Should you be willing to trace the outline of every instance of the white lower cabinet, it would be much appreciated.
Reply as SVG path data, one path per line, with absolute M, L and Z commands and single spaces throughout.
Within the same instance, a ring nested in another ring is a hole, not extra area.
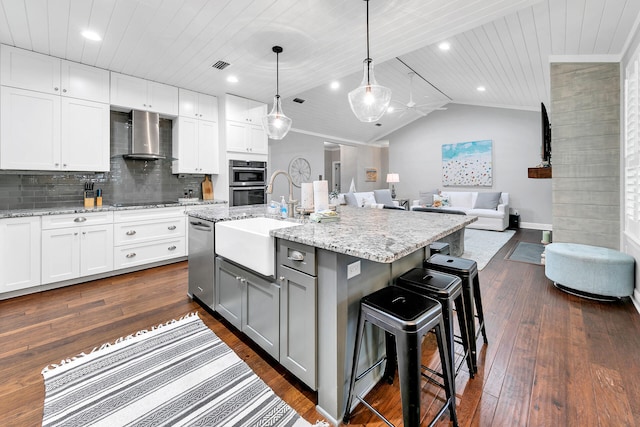
M 42 285 L 112 271 L 114 266 L 113 259 L 113 217 L 111 212 L 101 212 L 99 213 L 89 213 L 65 215 L 55 215 L 47 216 L 42 219 Z
M 41 250 L 41 221 L 39 216 L 35 217 L 13 218 L 0 219 L 0 293 L 9 292 L 36 286 L 41 284 L 40 270 Z
M 279 360 L 280 336 L 279 326 L 280 300 L 280 287 L 275 283 L 248 271 L 217 256 L 216 261 L 216 311 L 233 325 L 244 333 L 277 360 Z
M 185 224 L 185 209 L 181 207 L 162 208 L 116 211 L 114 218 L 114 244 L 113 248 L 114 260 L 114 269 L 119 269 L 137 266 L 166 260 L 186 256 L 187 250 Z

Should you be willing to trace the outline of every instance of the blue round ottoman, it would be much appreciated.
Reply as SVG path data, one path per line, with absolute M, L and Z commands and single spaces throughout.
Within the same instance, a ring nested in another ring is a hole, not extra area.
M 635 259 L 629 255 L 612 249 L 581 244 L 569 243 L 552 243 L 546 246 L 545 255 L 545 275 L 559 288 L 570 293 L 574 293 L 580 296 L 598 299 L 611 299 L 629 296 L 633 294 L 634 288 Z

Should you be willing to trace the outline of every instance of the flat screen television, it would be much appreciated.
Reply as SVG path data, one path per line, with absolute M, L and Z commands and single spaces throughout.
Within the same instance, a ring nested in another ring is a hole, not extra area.
M 547 111 L 545 107 L 544 103 L 541 103 L 541 125 L 542 143 L 541 150 L 542 160 L 544 164 L 550 166 L 551 164 L 551 126 L 548 118 Z

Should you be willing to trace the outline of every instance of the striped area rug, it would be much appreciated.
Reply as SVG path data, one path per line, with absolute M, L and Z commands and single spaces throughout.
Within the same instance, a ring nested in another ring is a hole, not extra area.
M 297 426 L 311 426 L 283 401 L 225 344 L 194 313 L 184 317 L 102 346 L 89 353 L 44 368 L 45 392 L 43 426 Z

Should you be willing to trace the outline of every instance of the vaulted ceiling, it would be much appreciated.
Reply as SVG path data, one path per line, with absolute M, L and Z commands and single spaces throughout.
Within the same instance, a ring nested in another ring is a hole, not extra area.
M 362 62 L 366 56 L 365 2 L 358 0 L 0 0 L 0 43 L 18 47 L 127 74 L 216 95 L 231 93 L 271 104 L 275 89 L 275 56 L 270 47 L 280 44 L 285 50 L 280 56 L 280 89 L 285 113 L 293 119 L 293 129 L 323 136 L 330 141 L 373 142 L 422 116 L 411 111 L 388 113 L 376 124 L 359 122 L 350 111 L 346 94 L 361 81 Z M 436 107 L 456 103 L 538 110 L 540 102 L 549 102 L 549 58 L 572 61 L 579 55 L 586 59 L 619 61 L 640 18 L 640 0 L 370 0 L 371 52 L 378 82 L 392 89 L 395 103 L 406 104 L 409 100 L 409 71 L 417 73 L 411 88 L 414 102 Z M 102 36 L 102 42 L 85 41 L 79 33 L 89 27 Z M 211 66 L 219 60 L 232 64 L 222 71 Z M 450 43 L 450 50 L 444 52 L 437 47 L 442 40 Z M 231 74 L 240 81 L 232 85 L 225 80 Z M 329 89 L 332 80 L 341 83 L 339 89 Z M 295 97 L 306 100 L 302 104 L 291 102 Z M 484 85 L 486 92 L 475 90 Z

